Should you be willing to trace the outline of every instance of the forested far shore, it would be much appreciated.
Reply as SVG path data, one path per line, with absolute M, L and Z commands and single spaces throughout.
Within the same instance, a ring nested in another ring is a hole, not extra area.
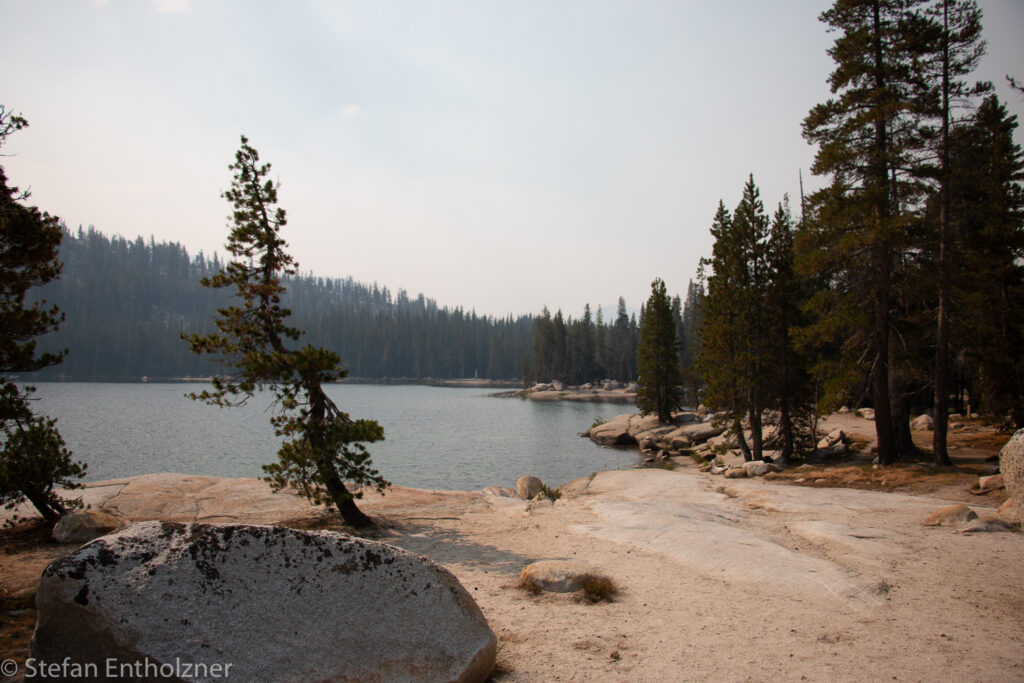
M 64 363 L 33 375 L 40 380 L 65 379 L 95 381 L 206 377 L 221 371 L 208 357 L 192 354 L 180 334 L 210 333 L 217 310 L 232 299 L 226 291 L 202 287 L 199 280 L 217 273 L 225 264 L 217 255 L 191 254 L 182 244 L 106 236 L 92 227 L 65 232 L 59 254 L 65 266 L 61 277 L 39 289 L 36 296 L 58 306 L 67 316 L 59 331 L 42 337 L 39 343 L 43 350 L 70 349 Z M 309 333 L 300 342 L 337 350 L 352 377 L 375 379 L 387 377 L 412 379 L 457 378 L 519 379 L 531 345 L 532 321 L 530 316 L 494 318 L 440 305 L 425 296 L 410 297 L 403 289 L 393 294 L 387 287 L 307 274 L 285 278 L 284 306 L 292 310 L 291 322 Z
M 588 306 L 581 318 L 547 313 L 499 318 L 439 305 L 434 299 L 374 284 L 307 274 L 282 279 L 286 289 L 283 304 L 293 312 L 289 322 L 308 333 L 299 341 L 337 351 L 352 381 L 440 383 L 459 378 L 521 383 L 558 379 L 579 383 L 607 378 L 632 382 L 636 376 L 635 354 L 639 332 L 636 317 L 627 315 L 625 301 L 620 298 L 617 318 L 605 325 L 599 313 L 591 319 Z M 65 225 L 59 254 L 64 265 L 61 277 L 33 291 L 34 298 L 59 307 L 66 317 L 59 330 L 39 338 L 41 351 L 69 350 L 63 363 L 21 377 L 30 381 L 173 381 L 207 378 L 221 371 L 208 357 L 192 354 L 180 335 L 211 332 L 217 309 L 229 304 L 231 296 L 223 290 L 202 287 L 199 280 L 217 273 L 226 265 L 217 254 L 191 253 L 181 243 L 107 236 L 93 227 L 70 230 Z M 537 321 L 543 339 L 533 338 Z M 577 351 L 582 342 L 585 350 L 581 358 Z

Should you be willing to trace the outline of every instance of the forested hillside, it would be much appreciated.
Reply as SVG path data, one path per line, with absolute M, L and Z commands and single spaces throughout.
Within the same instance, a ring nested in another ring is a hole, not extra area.
M 208 376 L 216 369 L 207 358 L 192 355 L 179 334 L 210 331 L 216 309 L 226 301 L 226 292 L 200 287 L 199 279 L 221 268 L 221 262 L 200 252 L 193 256 L 180 244 L 107 237 L 94 229 L 66 231 L 59 253 L 65 265 L 61 278 L 39 289 L 38 296 L 58 305 L 67 317 L 60 330 L 39 340 L 43 350 L 69 349 L 65 363 L 33 375 L 38 379 L 106 380 Z M 285 305 L 293 310 L 292 324 L 308 332 L 305 341 L 337 351 L 353 378 L 439 379 L 474 377 L 494 379 L 519 379 L 531 352 L 533 319 L 529 316 L 499 319 L 441 306 L 422 295 L 411 299 L 402 289 L 393 295 L 387 288 L 352 281 L 305 276 L 287 279 Z

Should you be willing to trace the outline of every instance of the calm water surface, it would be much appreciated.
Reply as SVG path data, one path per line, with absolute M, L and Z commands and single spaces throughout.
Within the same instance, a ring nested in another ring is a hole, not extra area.
M 596 471 L 629 467 L 637 461 L 636 451 L 601 448 L 576 434 L 587 429 L 597 415 L 607 419 L 631 409 L 628 405 L 530 401 L 489 397 L 484 389 L 416 386 L 331 385 L 327 393 L 354 418 L 375 418 L 385 429 L 385 441 L 369 445 L 375 467 L 394 484 L 422 488 L 470 490 L 492 485 L 513 486 L 519 477 L 531 473 L 553 487 Z M 257 394 L 248 406 L 225 410 L 188 400 L 184 394 L 203 385 L 170 384 L 37 383 L 38 411 L 57 418 L 59 430 L 76 458 L 88 463 L 88 481 L 161 472 L 237 477 L 262 475 L 261 465 L 275 461 L 279 442 L 269 423 L 269 397 Z

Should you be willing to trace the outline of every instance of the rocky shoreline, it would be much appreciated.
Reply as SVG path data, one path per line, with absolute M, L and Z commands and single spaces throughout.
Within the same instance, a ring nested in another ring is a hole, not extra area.
M 636 404 L 637 388 L 635 383 L 629 384 L 608 380 L 598 383 L 589 383 L 578 386 L 566 385 L 559 381 L 555 380 L 549 383 L 538 383 L 527 389 L 495 393 L 491 396 L 502 398 L 517 398 L 548 402 L 555 401 L 565 401 L 632 404 Z

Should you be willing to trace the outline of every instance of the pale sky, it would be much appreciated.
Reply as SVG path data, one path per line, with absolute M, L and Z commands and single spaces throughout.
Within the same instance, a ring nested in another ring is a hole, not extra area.
M 800 136 L 800 122 L 814 104 L 827 98 L 832 38 L 816 17 L 831 3 L 821 0 L 661 2 L 650 0 L 470 0 L 465 2 L 198 0 L 0 0 L 0 102 L 26 116 L 32 127 L 9 139 L 2 162 L 13 184 L 32 188 L 32 202 L 68 222 L 131 238 L 141 234 L 224 255 L 229 205 L 219 195 L 231 183 L 228 168 L 243 132 L 274 169 L 289 222 L 283 233 L 303 271 L 384 285 L 490 315 L 537 313 L 544 305 L 578 318 L 584 304 L 613 306 L 620 295 L 635 309 L 646 299 L 653 278 L 663 277 L 670 292 L 683 294 L 700 258 L 711 253 L 710 224 L 719 199 L 734 207 L 748 173 L 754 174 L 769 214 L 787 191 L 798 207 L 800 168 L 808 191 L 823 184 L 808 172 L 815 151 Z M 993 80 L 1003 101 L 1024 121 L 1024 98 L 1007 89 L 1004 73 L 1024 79 L 1024 0 L 982 0 L 989 51 L 976 77 Z

